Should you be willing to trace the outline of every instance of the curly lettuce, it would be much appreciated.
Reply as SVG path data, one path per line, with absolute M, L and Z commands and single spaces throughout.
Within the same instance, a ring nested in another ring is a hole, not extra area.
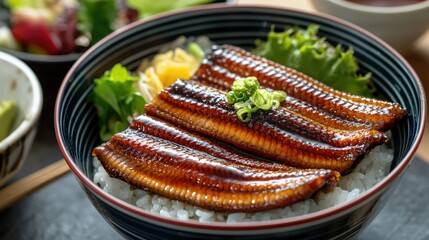
M 318 25 L 310 25 L 307 29 L 293 28 L 280 32 L 270 31 L 266 41 L 260 40 L 256 40 L 256 47 L 253 51 L 254 54 L 264 57 L 289 67 L 293 68 L 310 76 L 338 90 L 343 91 L 362 96 L 373 97 L 374 92 L 374 88 L 370 78 L 370 74 L 362 75 L 359 74 L 359 68 L 352 48 L 345 50 L 339 45 L 333 46 L 327 42 L 325 38 L 321 38 L 317 36 L 318 30 Z

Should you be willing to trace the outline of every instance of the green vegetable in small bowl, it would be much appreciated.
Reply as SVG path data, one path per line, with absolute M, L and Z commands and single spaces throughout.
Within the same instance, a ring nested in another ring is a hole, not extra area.
M 1 141 L 8 136 L 11 131 L 18 112 L 16 102 L 13 100 L 2 100 L 4 101 L 0 101 L 0 141 Z

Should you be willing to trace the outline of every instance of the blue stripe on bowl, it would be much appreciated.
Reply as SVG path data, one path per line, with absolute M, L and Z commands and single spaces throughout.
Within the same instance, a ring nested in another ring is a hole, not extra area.
M 375 216 L 397 183 L 400 174 L 395 172 L 404 170 L 411 159 L 410 153 L 416 150 L 416 142 L 421 136 L 424 108 L 422 98 L 422 89 L 415 74 L 401 58 L 389 48 L 353 27 L 331 19 L 285 9 L 254 7 L 235 7 L 209 6 L 198 11 L 190 10 L 180 14 L 168 14 L 152 18 L 144 22 L 132 24 L 103 40 L 85 54 L 72 69 L 64 82 L 57 101 L 56 121 L 57 131 L 67 161 L 79 169 L 74 171 L 91 200 L 106 220 L 123 235 L 129 238 L 145 237 L 149 239 L 165 239 L 165 237 L 180 239 L 204 238 L 211 239 L 219 238 L 217 234 L 233 236 L 238 239 L 274 238 L 289 237 L 316 239 L 339 236 L 344 237 L 353 236 Z M 360 64 L 363 73 L 372 72 L 374 81 L 381 97 L 398 103 L 407 108 L 409 115 L 392 129 L 395 156 L 391 175 L 387 178 L 374 190 L 364 194 L 352 201 L 324 211 L 306 216 L 257 224 L 242 224 L 233 231 L 227 224 L 201 224 L 197 226 L 178 221 L 156 216 L 146 211 L 141 211 L 105 194 L 91 182 L 93 171 L 91 154 L 93 147 L 100 143 L 98 136 L 98 122 L 95 109 L 87 99 L 93 87 L 92 80 L 103 73 L 117 63 L 121 63 L 132 69 L 136 69 L 142 59 L 153 56 L 163 44 L 170 42 L 180 36 L 196 36 L 205 35 L 218 44 L 226 43 L 236 45 L 249 49 L 253 48 L 256 39 L 263 39 L 273 26 L 279 31 L 292 26 L 305 27 L 311 23 L 320 24 L 320 34 L 326 37 L 333 44 L 340 44 L 353 47 Z

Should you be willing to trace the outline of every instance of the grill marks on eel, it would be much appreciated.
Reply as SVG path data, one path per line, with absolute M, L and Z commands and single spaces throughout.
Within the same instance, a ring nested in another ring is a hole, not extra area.
M 115 135 L 106 143 L 94 149 L 93 153 L 100 161 L 105 169 L 113 177 L 119 178 L 139 188 L 151 191 L 169 198 L 183 201 L 196 206 L 216 211 L 229 212 L 251 212 L 272 209 L 292 204 L 310 197 L 316 191 L 324 187 L 330 189 L 337 183 L 339 176 L 338 172 L 320 169 L 297 169 L 276 163 L 267 162 L 242 155 L 212 141 L 188 132 L 156 119 L 144 116 L 135 119 L 129 129 Z
M 158 117 L 196 132 L 216 138 L 251 152 L 257 155 L 282 162 L 295 167 L 306 168 L 323 168 L 332 169 L 344 173 L 348 172 L 353 165 L 355 161 L 375 146 L 387 140 L 385 134 L 375 130 L 364 129 L 355 131 L 341 130 L 329 127 L 285 109 L 281 108 L 258 113 L 249 124 L 242 123 L 236 116 L 233 106 L 226 103 L 224 92 L 193 81 L 186 81 L 178 80 L 171 86 L 163 90 L 145 109 L 147 114 Z
M 230 72 L 244 77 L 249 76 L 256 76 L 262 86 L 272 89 L 285 91 L 288 95 L 306 102 L 318 108 L 335 116 L 348 120 L 371 125 L 374 129 L 385 131 L 392 127 L 395 122 L 403 117 L 407 113 L 398 104 L 394 103 L 357 96 L 338 91 L 331 88 L 324 84 L 319 82 L 304 74 L 261 57 L 252 54 L 240 48 L 229 45 L 224 45 L 220 46 L 214 46 L 212 54 L 208 58 L 212 63 L 220 66 L 226 69 Z
M 350 130 L 369 129 L 374 128 L 370 124 L 346 120 L 326 112 L 301 100 L 288 95 L 285 101 L 281 103 L 281 107 L 282 107 L 319 122 L 338 129 Z M 242 78 L 242 76 L 228 71 L 228 70 L 205 59 L 202 63 L 196 74 L 191 79 L 202 83 L 205 85 L 213 87 L 224 91 L 228 91 L 232 88 L 233 82 L 237 79 Z

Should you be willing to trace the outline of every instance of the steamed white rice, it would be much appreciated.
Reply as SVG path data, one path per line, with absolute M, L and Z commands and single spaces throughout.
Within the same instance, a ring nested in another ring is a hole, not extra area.
M 335 205 L 349 201 L 355 198 L 360 194 L 373 186 L 385 177 L 389 172 L 390 166 L 393 159 L 393 150 L 386 144 L 379 146 L 372 150 L 350 174 L 341 177 L 339 183 L 333 192 L 327 193 L 320 192 L 313 198 L 295 204 L 288 207 L 272 210 L 253 213 L 223 213 L 205 210 L 176 200 L 172 200 L 138 189 L 134 190 L 130 190 L 130 185 L 123 181 L 109 177 L 109 176 L 97 159 L 94 159 L 94 169 L 95 167 L 94 182 L 97 184 L 105 191 L 114 196 L 140 208 L 169 217 L 185 220 L 196 220 L 202 222 L 225 222 L 230 223 L 248 221 L 260 221 L 285 218 L 306 214 L 331 207 Z

